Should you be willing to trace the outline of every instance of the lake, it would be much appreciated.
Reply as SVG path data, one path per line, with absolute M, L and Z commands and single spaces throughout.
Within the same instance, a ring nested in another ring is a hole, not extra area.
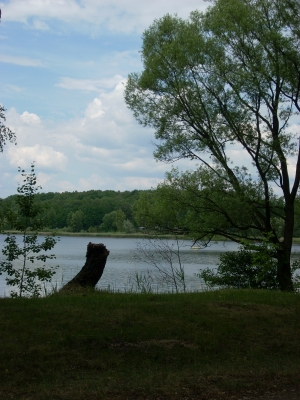
M 202 249 L 191 249 L 192 241 L 181 240 L 177 243 L 173 240 L 151 241 L 149 239 L 121 238 L 75 237 L 62 236 L 59 241 L 51 252 L 56 255 L 56 259 L 47 261 L 46 265 L 60 265 L 48 288 L 55 287 L 59 288 L 75 276 L 85 263 L 85 256 L 88 242 L 103 243 L 110 252 L 103 275 L 98 283 L 97 288 L 119 291 L 136 290 L 137 276 L 141 283 L 141 287 L 146 282 L 151 285 L 153 292 L 161 292 L 174 291 L 174 287 L 167 279 L 163 279 L 154 263 L 160 268 L 169 270 L 171 262 L 175 269 L 179 269 L 179 260 L 184 269 L 186 287 L 186 291 L 198 291 L 204 289 L 202 281 L 195 275 L 201 268 L 216 268 L 221 252 L 238 250 L 238 245 L 233 242 L 214 242 L 209 247 Z M 10 288 L 6 285 L 4 273 L 0 278 L 0 297 L 9 296 Z M 294 245 L 293 250 L 293 258 L 298 257 L 300 252 L 300 245 Z M 0 250 L 4 245 L 5 235 L 0 235 Z M 179 249 L 179 259 L 176 255 Z M 147 278 L 143 284 L 143 277 Z M 22 236 L 17 236 L 20 241 Z

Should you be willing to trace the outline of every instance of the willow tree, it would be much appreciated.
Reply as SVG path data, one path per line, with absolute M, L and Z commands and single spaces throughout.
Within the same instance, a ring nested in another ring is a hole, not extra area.
M 296 126 L 300 108 L 300 49 L 299 13 L 298 0 L 217 0 L 204 13 L 192 12 L 188 21 L 169 14 L 156 21 L 144 32 L 142 49 L 143 71 L 129 75 L 125 91 L 125 100 L 135 117 L 142 125 L 154 128 L 157 141 L 155 156 L 158 160 L 171 163 L 180 159 L 191 159 L 195 167 L 193 172 L 171 173 L 166 184 L 185 191 L 176 193 L 197 210 L 199 224 L 193 231 L 194 238 L 200 240 L 219 234 L 241 243 L 246 237 L 249 244 L 262 240 L 269 244 L 277 261 L 277 277 L 282 290 L 293 290 L 290 261 L 294 223 L 294 204 L 300 177 L 299 148 L 292 125 Z

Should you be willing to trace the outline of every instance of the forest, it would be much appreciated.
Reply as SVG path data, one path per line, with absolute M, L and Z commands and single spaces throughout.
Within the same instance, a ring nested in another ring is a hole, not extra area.
M 165 232 L 183 232 L 188 235 L 192 229 L 186 218 L 190 211 L 188 206 L 182 205 L 179 210 L 177 203 L 172 204 L 170 197 L 166 203 L 160 194 L 160 188 L 149 190 L 118 191 L 108 190 L 103 191 L 99 190 L 64 192 L 60 193 L 56 192 L 38 193 L 34 196 L 37 206 L 42 206 L 46 229 L 78 233 L 83 232 L 115 232 L 134 233 L 142 227 L 152 230 L 156 227 Z M 295 206 L 295 219 L 294 238 L 300 238 L 300 196 L 297 196 Z M 0 207 L 3 213 L 7 209 L 15 210 L 17 195 L 13 195 L 0 200 Z M 10 229 L 10 225 L 5 225 L 3 229 Z M 176 214 L 175 218 L 170 217 L 171 213 Z
M 84 192 L 70 192 L 56 193 L 52 192 L 44 193 L 36 193 L 35 198 L 36 206 L 41 206 L 44 210 L 43 214 L 46 222 L 45 227 L 51 230 L 64 230 L 70 232 L 112 232 L 117 231 L 130 233 L 136 230 L 136 226 L 132 212 L 132 204 L 138 200 L 140 191 L 136 190 L 132 191 L 117 192 L 112 190 L 93 190 Z M 1 210 L 3 211 L 8 209 L 15 210 L 17 195 L 13 195 L 0 200 Z M 9 224 L 3 227 L 9 229 Z

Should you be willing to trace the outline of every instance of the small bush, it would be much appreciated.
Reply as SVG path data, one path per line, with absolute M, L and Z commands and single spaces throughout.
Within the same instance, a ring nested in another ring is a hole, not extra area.
M 255 252 L 242 248 L 236 252 L 227 252 L 221 255 L 219 264 L 216 272 L 210 269 L 205 269 L 196 275 L 204 280 L 205 284 L 210 287 L 216 287 L 214 286 L 233 288 L 251 288 L 260 289 L 279 290 L 279 284 L 276 277 L 277 264 L 275 259 L 269 257 L 268 259 L 257 252 Z

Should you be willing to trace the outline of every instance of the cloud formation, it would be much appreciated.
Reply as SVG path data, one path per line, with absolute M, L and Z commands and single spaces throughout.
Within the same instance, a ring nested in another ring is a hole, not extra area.
M 66 156 L 62 152 L 54 150 L 52 147 L 46 146 L 42 146 L 38 144 L 31 147 L 20 147 L 10 148 L 8 151 L 8 155 L 10 159 L 10 164 L 13 166 L 17 165 L 20 166 L 30 166 L 32 162 L 35 162 L 38 168 L 43 169 L 49 169 L 52 171 L 64 171 L 68 160 Z
M 163 179 L 166 168 L 164 164 L 156 163 L 153 157 L 152 130 L 143 128 L 136 123 L 130 111 L 123 100 L 124 78 L 119 77 L 119 81 L 112 90 L 101 93 L 85 106 L 81 117 L 76 117 L 67 121 L 55 122 L 41 119 L 37 114 L 26 111 L 20 114 L 13 108 L 7 111 L 7 123 L 16 132 L 18 140 L 18 146 L 9 146 L 0 160 L 0 165 L 9 162 L 11 172 L 5 177 L 0 178 L 0 186 L 6 184 L 10 190 L 16 176 L 17 166 L 27 169 L 34 160 L 40 183 L 46 191 L 82 190 L 101 189 L 125 190 L 146 189 L 156 185 Z
M 207 6 L 203 1 L 189 0 L 183 2 L 180 0 L 174 0 L 170 3 L 157 0 L 137 2 L 134 0 L 103 0 L 100 2 L 97 0 L 86 0 L 79 2 L 75 0 L 25 0 L 11 0 L 7 3 L 2 3 L 3 17 L 8 21 L 21 22 L 33 28 L 45 30 L 49 29 L 52 20 L 60 21 L 65 24 L 69 24 L 74 29 L 85 29 L 91 33 L 96 33 L 104 28 L 114 32 L 125 32 L 123 33 L 136 32 L 140 33 L 156 18 L 158 18 L 167 13 L 177 13 L 185 18 L 188 16 L 191 10 L 207 8 Z
M 8 143 L 0 157 L 0 198 L 16 192 L 17 166 L 28 170 L 32 161 L 36 162 L 36 173 L 44 191 L 54 191 L 104 189 L 123 190 L 148 189 L 164 179 L 164 173 L 171 167 L 153 160 L 153 130 L 141 126 L 135 121 L 131 111 L 127 108 L 123 98 L 124 84 L 129 73 L 142 70 L 142 61 L 139 53 L 142 43 L 141 34 L 153 21 L 167 13 L 176 13 L 185 19 L 192 10 L 207 8 L 207 2 L 194 0 L 163 2 L 157 0 L 138 2 L 133 0 L 13 0 L 0 1 L 2 12 L 1 29 L 2 49 L 0 57 L 1 68 L 0 85 L 3 89 L 1 99 L 6 109 L 6 123 L 17 135 L 17 147 Z
M 121 75 L 116 75 L 107 79 L 101 78 L 103 79 L 79 79 L 68 77 L 61 77 L 59 83 L 55 84 L 55 86 L 70 90 L 94 91 L 99 92 L 105 89 L 112 88 L 119 82 L 123 79 Z
M 14 64 L 27 67 L 43 67 L 43 63 L 40 60 L 34 59 L 27 57 L 16 56 L 4 54 L 0 54 L 0 62 L 12 64 Z

